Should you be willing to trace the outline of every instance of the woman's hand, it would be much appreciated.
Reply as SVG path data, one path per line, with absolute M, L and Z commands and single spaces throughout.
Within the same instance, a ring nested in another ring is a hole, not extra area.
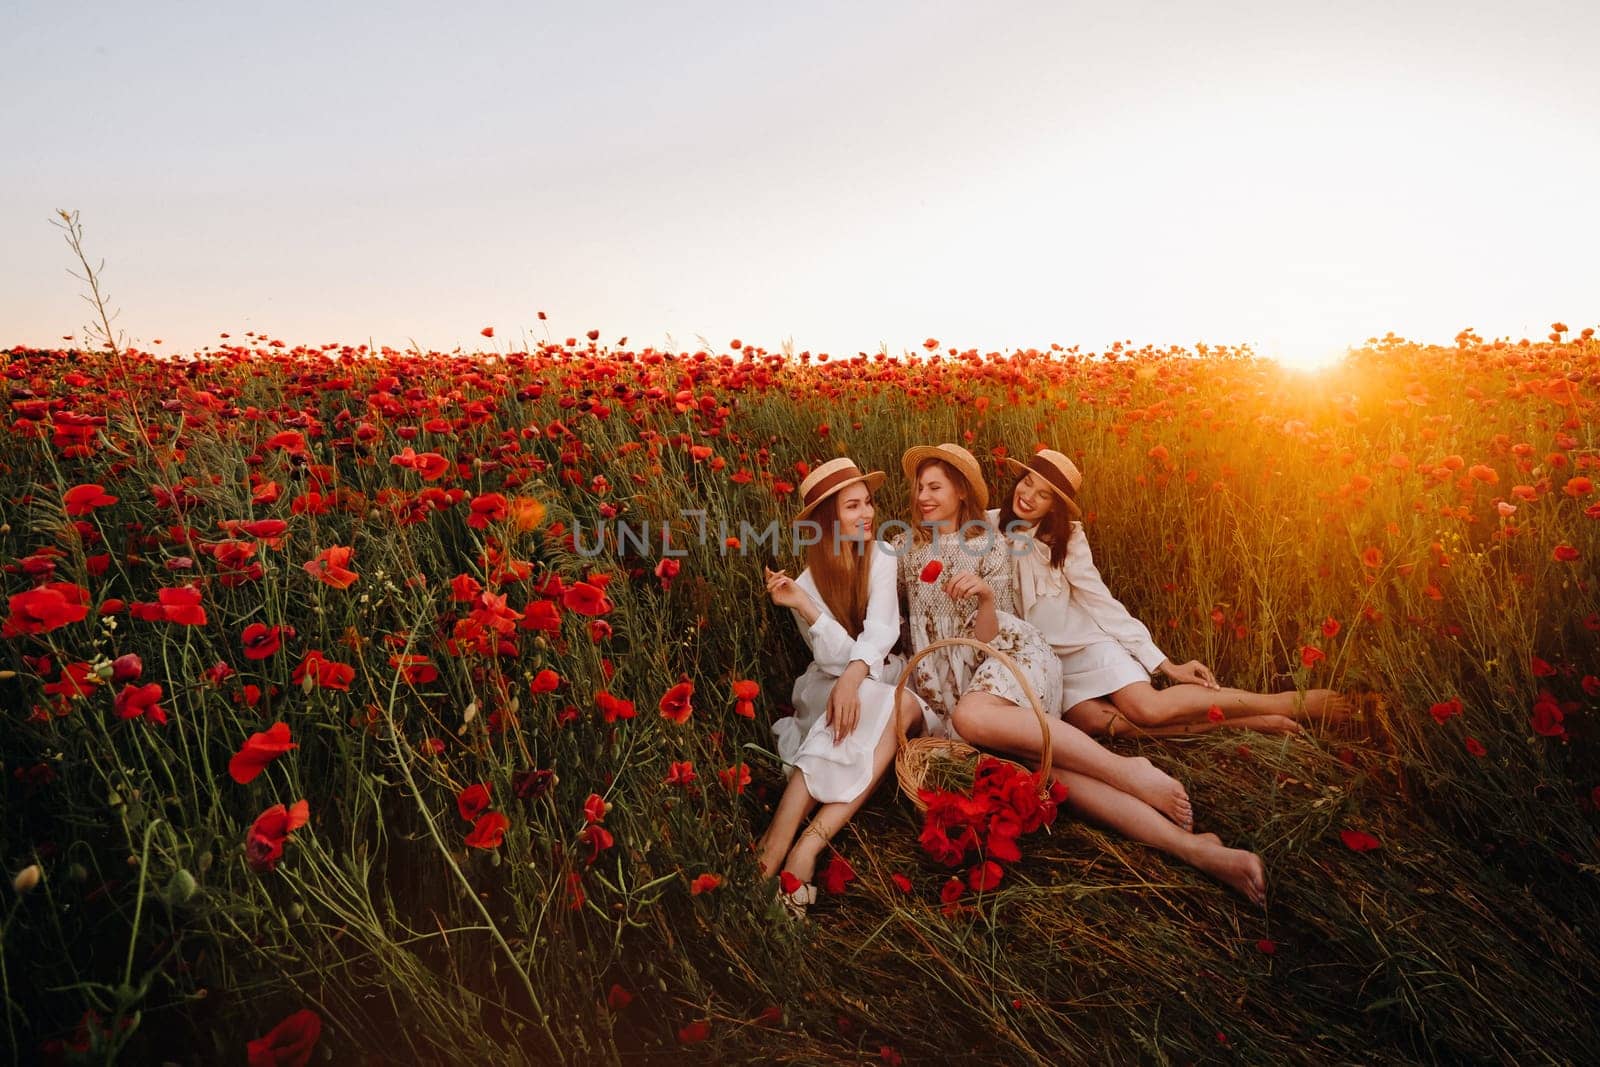
M 967 573 L 950 578 L 944 584 L 944 591 L 954 600 L 976 598 L 979 606 L 993 601 L 994 595 L 992 587 L 975 573 Z
M 867 674 L 866 664 L 859 660 L 853 660 L 830 691 L 827 714 L 827 720 L 834 734 L 835 746 L 841 743 L 856 729 L 860 716 L 859 690 L 861 682 Z
M 809 601 L 809 596 L 796 582 L 783 571 L 773 571 L 763 566 L 768 593 L 775 605 L 801 610 Z
M 1220 689 L 1220 686 L 1209 668 L 1198 660 L 1192 660 L 1180 665 L 1174 663 L 1169 659 L 1165 659 L 1156 670 L 1174 683 L 1189 684 L 1196 684 L 1212 689 Z

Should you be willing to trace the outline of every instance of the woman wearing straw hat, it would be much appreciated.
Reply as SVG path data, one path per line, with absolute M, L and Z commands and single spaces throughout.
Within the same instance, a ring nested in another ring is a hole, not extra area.
M 950 443 L 909 448 L 901 464 L 914 489 L 912 529 L 889 540 L 890 548 L 898 557 L 899 582 L 907 604 L 910 652 L 919 652 L 933 642 L 952 637 L 973 637 L 1012 658 L 1044 704 L 1055 765 L 1091 777 L 1138 798 L 1186 831 L 1192 824 L 1192 810 L 1184 786 L 1143 758 L 1116 755 L 1059 718 L 1060 663 L 1039 631 L 1015 614 L 1008 544 L 986 517 L 987 490 L 978 461 L 966 449 Z M 911 685 L 948 725 L 946 730 L 975 745 L 1025 756 L 1038 756 L 1041 740 L 1034 717 L 1019 712 L 1029 704 L 1020 682 L 1000 661 L 967 646 L 948 647 L 917 662 Z
M 1153 643 L 1149 630 L 1110 594 L 1093 562 L 1077 498 L 1082 476 L 1070 459 L 1059 451 L 1043 448 L 1024 463 L 1007 457 L 1005 466 L 1019 478 L 1005 504 L 989 517 L 1012 538 L 1017 595 L 1024 617 L 1045 636 L 1062 664 L 1062 711 L 1069 722 L 1090 733 L 1114 735 L 1121 724 L 1127 731 L 1154 736 L 1203 732 L 1224 725 L 1276 733 L 1299 732 L 1298 719 L 1338 719 L 1346 713 L 1346 701 L 1331 689 L 1261 694 L 1220 686 L 1208 666 L 1196 660 L 1177 665 Z M 1155 672 L 1174 683 L 1158 691 L 1149 681 Z
M 892 705 L 904 659 L 890 653 L 900 634 L 895 561 L 874 537 L 872 493 L 885 481 L 881 470 L 863 474 L 849 458 L 835 458 L 815 468 L 799 485 L 803 505 L 794 523 L 818 536 L 805 538 L 808 565 L 797 578 L 766 569 L 767 589 L 774 603 L 791 609 L 814 659 L 792 687 L 795 716 L 779 719 L 773 726 L 779 756 L 793 769 L 771 825 L 758 846 L 763 876 L 785 872 L 780 898 L 791 911 L 801 915 L 817 894 L 811 880 L 820 851 L 860 808 L 894 757 L 897 736 Z M 907 689 L 898 712 L 907 731 L 916 733 L 919 723 L 931 729 L 938 723 L 921 699 Z M 821 807 L 796 842 L 801 821 L 820 802 Z

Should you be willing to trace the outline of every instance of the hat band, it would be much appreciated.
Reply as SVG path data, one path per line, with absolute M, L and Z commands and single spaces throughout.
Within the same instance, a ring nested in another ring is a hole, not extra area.
M 1027 470 L 1039 475 L 1054 489 L 1069 500 L 1075 498 L 1075 491 L 1060 470 L 1047 460 L 1035 455 L 1028 462 L 1025 466 Z
M 804 507 L 810 507 L 829 492 L 844 482 L 863 477 L 858 467 L 852 465 L 823 478 L 804 495 Z

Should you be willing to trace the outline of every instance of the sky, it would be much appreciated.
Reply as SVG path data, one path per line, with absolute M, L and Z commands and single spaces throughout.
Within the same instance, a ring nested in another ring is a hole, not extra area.
M 687 350 L 734 340 L 838 354 L 915 349 L 925 337 L 984 351 L 1047 345 L 1246 343 L 1292 362 L 1313 362 L 1384 331 L 1446 344 L 1464 326 L 1485 336 L 1542 337 L 1556 318 L 1576 328 L 1600 322 L 1600 62 L 1600 6 L 1580 2 L 1076 3 L 416 3 L 8 2 L 0 18 L 0 346 L 59 344 L 89 319 L 54 212 L 76 209 L 129 342 L 187 351 L 253 329 L 290 342 L 503 347 L 601 330 L 602 341 Z

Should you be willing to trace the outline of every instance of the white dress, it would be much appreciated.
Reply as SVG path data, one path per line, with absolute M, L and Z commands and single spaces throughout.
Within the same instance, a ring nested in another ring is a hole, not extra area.
M 1013 536 L 1019 544 L 1026 537 L 1029 550 L 1012 554 L 1019 605 L 1025 619 L 1042 633 L 1060 660 L 1062 671 L 1062 711 L 1086 700 L 1106 696 L 1134 683 L 1147 681 L 1166 657 L 1154 643 L 1149 630 L 1110 593 L 1093 562 L 1091 551 L 1080 521 L 1072 523 L 1066 558 L 1059 569 L 1049 564 L 1049 546 L 1031 538 L 1034 527 L 1018 530 Z M 990 511 L 991 521 L 998 523 L 997 509 Z
M 795 581 L 820 610 L 816 622 L 808 626 L 798 610 L 793 613 L 814 659 L 795 683 L 790 697 L 796 714 L 775 721 L 772 728 L 780 758 L 804 774 L 808 792 L 821 803 L 848 802 L 860 795 L 871 781 L 874 750 L 885 729 L 893 729 L 893 693 L 906 661 L 890 652 L 900 637 L 896 560 L 881 542 L 874 542 L 866 614 L 860 634 L 853 639 L 827 608 L 808 567 Z M 851 662 L 858 659 L 868 664 L 868 675 L 859 689 L 860 717 L 856 727 L 842 744 L 834 744 L 834 733 L 827 720 L 828 701 L 835 682 Z M 906 691 L 918 700 L 923 712 L 925 730 L 937 735 L 939 720 L 909 685 Z

